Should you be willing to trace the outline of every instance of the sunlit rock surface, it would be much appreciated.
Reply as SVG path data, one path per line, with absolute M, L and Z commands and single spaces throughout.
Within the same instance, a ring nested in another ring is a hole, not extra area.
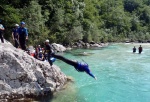
M 3 43 L 0 42 L 0 99 L 20 98 L 23 97 L 32 95 L 35 96 L 42 95 L 46 92 L 53 92 L 62 88 L 67 81 L 67 79 L 66 75 L 61 72 L 60 68 L 55 65 L 54 65 L 51 67 L 48 62 L 44 62 L 37 60 L 31 56 L 30 56 L 25 52 L 20 49 L 17 49 L 12 46 L 11 43 L 7 42 Z

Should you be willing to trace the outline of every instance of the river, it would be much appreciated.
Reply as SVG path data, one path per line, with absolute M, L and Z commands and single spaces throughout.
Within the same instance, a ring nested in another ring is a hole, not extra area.
M 149 102 L 150 100 L 150 44 L 141 44 L 143 48 L 143 52 L 139 55 L 137 51 L 134 55 L 132 51 L 133 46 L 137 46 L 135 47 L 138 48 L 140 44 L 112 44 L 107 47 L 103 48 L 89 49 L 78 49 L 70 51 L 63 53 L 63 57 L 64 56 L 70 59 L 81 61 L 83 60 L 88 63 L 92 72 L 97 78 L 97 80 L 95 80 L 91 77 L 85 73 L 80 73 L 75 70 L 72 66 L 68 65 L 58 59 L 55 63 L 56 65 L 60 66 L 61 70 L 68 76 L 70 76 L 74 79 L 74 83 L 70 83 L 70 85 L 68 85 L 67 89 L 61 91 L 55 94 L 53 100 L 45 101 L 42 102 Z M 90 54 L 87 56 L 82 56 L 82 54 L 80 54 L 85 52 Z

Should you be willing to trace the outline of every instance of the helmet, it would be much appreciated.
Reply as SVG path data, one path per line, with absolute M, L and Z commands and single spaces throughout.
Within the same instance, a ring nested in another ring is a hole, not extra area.
M 21 24 L 25 24 L 25 22 L 21 22 L 20 24 L 23 25 Z
M 14 25 L 17 27 L 20 25 L 16 24 Z
M 48 38 L 45 42 L 49 42 Z

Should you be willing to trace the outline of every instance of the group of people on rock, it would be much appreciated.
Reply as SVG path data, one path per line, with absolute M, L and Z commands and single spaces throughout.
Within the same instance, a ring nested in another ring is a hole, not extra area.
M 49 52 L 50 50 L 47 50 L 51 48 L 48 48 L 47 46 L 53 46 L 51 44 L 49 44 L 49 40 L 47 40 L 45 41 L 45 47 L 43 48 L 40 45 L 37 45 L 34 51 L 34 49 L 30 49 L 28 47 L 27 52 L 28 54 L 41 61 L 48 61 L 50 63 L 50 65 L 52 65 L 51 61 L 49 61 L 49 58 L 50 58 L 50 60 L 53 60 L 53 63 L 56 60 L 51 58 L 51 56 L 49 56 Z M 54 49 L 54 47 L 52 48 L 51 49 Z M 33 51 L 32 51 L 33 50 Z M 54 52 L 54 51 L 53 51 Z M 52 52 L 51 53 L 52 53 Z
M 42 47 L 39 45 L 35 48 L 31 49 L 27 48 L 27 51 L 26 51 L 28 54 L 41 61 L 45 61 L 46 60 L 44 56 L 44 55 L 43 51 L 44 53 L 44 48 L 40 48 Z
M 138 49 L 138 53 L 141 54 L 143 50 L 142 46 L 140 44 L 140 47 Z M 136 47 L 134 45 L 133 52 L 134 53 L 136 53 Z
M 14 46 L 17 48 L 19 48 L 20 46 L 21 49 L 26 51 L 27 50 L 26 47 L 26 42 L 28 39 L 28 31 L 26 27 L 25 26 L 25 22 L 21 22 L 19 27 L 19 24 L 15 24 L 15 27 L 12 31 L 12 38 L 14 42 Z
M 17 24 L 15 24 L 15 27 L 12 31 L 12 37 L 14 42 L 14 46 L 17 48 L 20 46 L 21 49 L 26 50 L 26 40 L 28 40 L 28 32 L 26 27 L 25 26 L 25 22 L 21 22 L 20 25 L 20 26 Z M 4 43 L 3 31 L 5 30 L 4 26 L 1 24 L 0 25 L 0 38 L 2 43 Z M 1 22 L 1 19 L 0 21 Z

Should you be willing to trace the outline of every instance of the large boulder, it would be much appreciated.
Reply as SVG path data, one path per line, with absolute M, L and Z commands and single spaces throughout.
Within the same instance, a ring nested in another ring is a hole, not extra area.
M 54 43 L 52 45 L 55 50 L 59 52 L 67 51 L 66 50 L 66 49 L 63 45 Z
M 103 47 L 99 44 L 95 43 L 96 44 L 90 44 L 91 47 Z
M 60 68 L 55 65 L 54 65 L 51 67 L 48 62 L 43 62 L 35 59 L 31 56 L 30 56 L 25 52 L 20 49 L 18 49 L 14 48 L 9 42 L 7 43 L 0 43 L 0 99 L 20 98 L 22 97 L 29 96 L 36 96 L 45 94 L 45 92 L 49 92 L 52 93 L 57 90 L 61 89 L 67 81 L 67 79 L 66 75 L 61 72 Z

